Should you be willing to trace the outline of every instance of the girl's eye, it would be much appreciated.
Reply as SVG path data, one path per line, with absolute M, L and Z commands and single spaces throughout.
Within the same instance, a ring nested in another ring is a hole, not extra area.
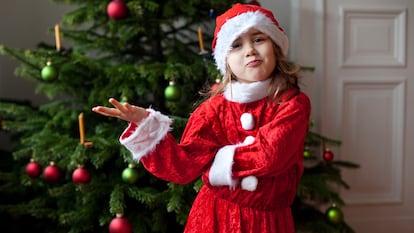
M 236 49 L 240 47 L 241 47 L 241 43 L 234 43 L 231 45 L 231 49 Z
M 265 40 L 265 38 L 260 37 L 256 37 L 256 39 L 255 37 L 253 41 L 256 43 L 259 43 Z

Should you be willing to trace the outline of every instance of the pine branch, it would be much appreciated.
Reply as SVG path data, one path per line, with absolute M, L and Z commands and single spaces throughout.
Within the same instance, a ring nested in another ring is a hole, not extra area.
M 33 69 L 38 70 L 40 71 L 38 66 L 34 64 L 29 62 L 26 58 L 26 56 L 22 55 L 25 51 L 18 49 L 8 49 L 10 48 L 3 46 L 5 45 L 0 45 L 0 55 L 8 55 L 12 57 L 16 60 L 23 64 L 24 64 L 32 68 Z M 26 52 L 28 52 L 27 50 Z

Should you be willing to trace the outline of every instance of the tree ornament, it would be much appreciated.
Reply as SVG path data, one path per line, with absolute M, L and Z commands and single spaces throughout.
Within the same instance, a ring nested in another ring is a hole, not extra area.
M 323 159 L 327 162 L 329 162 L 333 160 L 334 159 L 334 155 L 333 152 L 328 149 L 325 149 L 323 156 Z
M 91 176 L 88 170 L 83 167 L 82 165 L 78 165 L 77 169 L 74 170 L 72 174 L 72 181 L 77 184 L 85 184 L 89 182 L 91 178 Z
M 305 148 L 303 153 L 305 154 L 303 154 L 305 159 L 308 159 L 312 157 L 312 153 L 310 149 L 306 147 Z
M 41 71 L 41 75 L 42 79 L 46 81 L 50 81 L 56 78 L 57 74 L 56 68 L 51 65 L 53 64 L 49 61 L 48 61 L 45 67 L 43 67 Z
M 122 104 L 124 104 L 128 102 L 128 98 L 126 96 L 122 96 L 120 102 Z
M 211 91 L 214 91 L 212 92 L 216 91 L 220 84 L 221 81 L 218 77 L 215 81 L 215 82 L 211 87 Z
M 342 222 L 343 220 L 343 214 L 340 208 L 339 208 L 334 204 L 329 208 L 328 208 L 326 212 L 326 216 L 329 222 L 333 223 L 334 224 L 338 224 Z
M 116 218 L 112 219 L 109 225 L 109 232 L 112 233 L 132 233 L 132 226 L 128 219 L 127 219 L 122 216 L 122 214 L 116 214 Z
M 58 166 L 57 167 L 53 161 L 49 163 L 51 164 L 45 168 L 43 174 L 44 178 L 49 182 L 56 182 L 60 179 L 61 173 L 61 172 Z
M 38 163 L 32 158 L 28 164 L 26 165 L 25 172 L 29 177 L 33 178 L 37 178 L 41 175 L 42 171 L 42 168 L 40 164 Z
M 209 16 L 210 18 L 214 18 L 214 9 L 210 9 L 209 12 Z
M 169 86 L 167 86 L 164 92 L 165 98 L 169 101 L 176 101 L 180 100 L 181 96 L 181 91 L 179 87 L 177 87 L 174 81 L 170 81 L 169 84 Z
M 135 164 L 132 164 L 132 163 L 128 165 L 128 167 L 123 170 L 122 175 L 122 180 L 127 183 L 131 184 L 135 183 L 138 180 L 139 176 L 138 170 L 135 168 Z
M 119 20 L 125 18 L 128 14 L 128 9 L 125 3 L 121 0 L 112 0 L 107 6 L 107 13 L 109 17 L 115 20 Z

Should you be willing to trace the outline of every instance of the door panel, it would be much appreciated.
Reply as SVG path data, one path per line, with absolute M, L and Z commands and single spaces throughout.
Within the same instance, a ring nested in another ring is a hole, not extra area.
M 324 135 L 342 140 L 342 145 L 334 150 L 337 159 L 353 161 L 361 165 L 360 169 L 343 170 L 344 179 L 351 185 L 351 190 L 339 190 L 347 204 L 344 210 L 346 220 L 357 233 L 414 233 L 414 103 L 414 65 L 414 0 L 295 0 L 293 5 L 296 17 L 292 22 L 298 22 L 292 30 L 296 32 L 296 43 L 291 46 L 298 46 L 296 57 L 300 64 L 316 66 L 316 77 L 305 74 L 307 87 L 305 91 L 309 92 L 314 106 L 312 115 Z
M 344 210 L 346 219 L 358 233 L 393 233 L 414 233 L 414 195 L 412 188 L 414 184 L 411 179 L 414 175 L 414 152 L 409 135 L 413 135 L 414 125 L 408 116 L 413 114 L 414 109 L 408 100 L 414 100 L 413 85 L 413 47 L 405 40 L 414 41 L 411 29 L 414 25 L 413 17 L 409 18 L 407 12 L 413 13 L 414 5 L 412 0 L 403 1 L 385 0 L 376 1 L 356 0 L 347 1 L 329 0 L 326 4 L 326 15 L 329 20 L 325 21 L 326 59 L 324 80 L 327 86 L 323 103 L 330 110 L 323 113 L 324 131 L 341 139 L 343 143 L 338 152 L 341 159 L 354 161 L 362 166 L 357 170 L 345 170 L 343 174 L 345 179 L 351 186 L 351 190 L 340 190 L 347 204 Z

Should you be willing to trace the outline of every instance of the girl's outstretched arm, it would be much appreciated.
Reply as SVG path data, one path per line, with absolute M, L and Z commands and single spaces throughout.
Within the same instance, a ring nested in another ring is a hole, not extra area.
M 112 108 L 110 107 L 98 106 L 92 108 L 92 111 L 105 116 L 114 117 L 124 120 L 129 122 L 138 123 L 147 116 L 147 112 L 144 108 L 129 104 L 130 103 L 125 103 L 123 104 L 113 98 L 110 98 L 109 101 L 114 107 Z

